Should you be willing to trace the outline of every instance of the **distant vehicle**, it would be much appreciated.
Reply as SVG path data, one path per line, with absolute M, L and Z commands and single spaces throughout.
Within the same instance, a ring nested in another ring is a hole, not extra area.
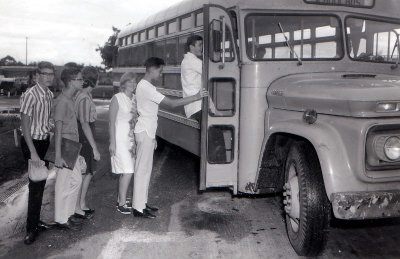
M 3 75 L 0 75 L 0 94 L 8 94 L 9 91 L 13 96 L 15 93 L 19 94 L 25 91 L 27 87 L 29 87 L 30 81 L 32 81 L 32 77 L 36 68 L 35 66 L 0 66 L 0 73 Z
M 7 78 L 2 75 L 0 75 L 0 95 L 6 95 L 13 87 L 15 82 L 15 78 Z
M 153 55 L 166 60 L 163 77 L 157 84 L 161 93 L 181 98 L 180 64 L 183 57 L 186 39 L 194 33 L 204 37 L 203 85 L 208 91 L 219 113 L 215 114 L 209 109 L 207 99 L 203 103 L 203 125 L 185 117 L 182 109 L 166 109 L 160 106 L 158 136 L 201 157 L 200 190 L 214 187 L 229 187 L 234 194 L 249 194 L 282 193 L 288 239 L 297 254 L 307 256 L 316 255 L 321 251 L 329 229 L 329 217 L 359 220 L 400 216 L 400 4 L 398 0 L 186 0 L 121 31 L 118 40 L 118 66 L 112 70 L 118 74 L 131 70 L 143 76 L 145 59 Z M 209 141 L 212 134 L 224 135 L 224 146 Z

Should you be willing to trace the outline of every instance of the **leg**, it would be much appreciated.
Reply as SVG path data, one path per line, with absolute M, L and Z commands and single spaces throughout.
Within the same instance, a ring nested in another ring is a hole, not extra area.
M 144 208 L 145 210 L 148 194 L 148 190 L 149 184 L 152 168 L 154 148 L 154 140 L 147 136 L 148 133 L 142 132 L 135 135 L 137 143 L 137 154 L 135 166 L 133 200 L 133 208 L 142 213 Z
M 126 198 L 128 189 L 132 176 L 132 174 L 121 174 L 119 180 L 119 191 L 118 200 L 119 206 L 122 206 L 126 204 Z
M 28 187 L 29 191 L 28 202 L 28 208 L 27 221 L 26 228 L 27 232 L 31 232 L 36 231 L 36 229 L 40 220 L 40 212 L 42 203 L 42 199 L 45 186 L 46 182 L 46 180 L 45 180 L 38 182 L 34 182 L 30 180 L 29 179 L 29 183 Z
M 55 222 L 62 224 L 67 223 L 69 216 L 67 205 L 68 197 L 68 188 L 69 190 L 70 179 L 72 172 L 71 170 L 64 168 L 62 169 L 58 169 L 56 178 L 55 187 Z
M 82 210 L 88 210 L 89 208 L 86 203 L 86 196 L 88 189 L 90 183 L 93 176 L 92 174 L 84 174 L 86 175 L 82 175 L 82 184 L 81 193 L 79 197 L 80 197 L 79 201 L 79 205 Z
M 202 111 L 201 111 L 194 113 L 191 117 L 190 115 L 190 119 L 193 119 L 199 122 L 199 126 L 201 127 L 202 119 Z
M 75 165 L 74 169 L 72 171 L 70 184 L 68 203 L 68 212 L 69 216 L 73 215 L 75 213 L 81 214 L 85 214 L 85 212 L 79 207 L 81 206 L 77 206 L 77 203 L 80 199 L 80 195 L 82 183 L 82 179 L 81 162 L 80 164 L 82 158 L 78 158 L 78 160 Z
M 46 182 L 45 180 L 38 182 L 34 182 L 29 180 L 28 190 L 29 188 L 28 204 L 27 223 L 26 228 L 27 232 L 35 232 L 40 220 L 40 214 L 42 202 L 43 194 Z M 33 140 L 34 145 L 40 158 L 43 159 L 48 148 L 49 144 L 49 140 Z M 30 159 L 30 152 L 28 147 L 23 137 L 21 137 L 21 147 L 23 155 L 26 160 Z

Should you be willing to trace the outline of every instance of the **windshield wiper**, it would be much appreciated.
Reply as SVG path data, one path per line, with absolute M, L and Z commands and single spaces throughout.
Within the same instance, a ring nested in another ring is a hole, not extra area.
M 289 41 L 285 33 L 285 32 L 282 27 L 281 23 L 279 21 L 278 25 L 285 39 L 287 45 L 291 52 L 292 54 L 293 52 L 296 57 L 298 61 L 298 66 L 302 65 L 302 61 L 301 59 L 295 51 L 294 49 L 289 42 Z
M 396 37 L 397 39 L 391 55 L 391 58 L 393 58 L 394 52 L 397 47 L 397 50 L 398 54 L 396 64 L 392 65 L 391 64 L 391 69 L 395 69 L 398 68 L 400 59 L 400 48 L 399 33 L 397 31 L 393 30 L 392 30 L 396 35 Z

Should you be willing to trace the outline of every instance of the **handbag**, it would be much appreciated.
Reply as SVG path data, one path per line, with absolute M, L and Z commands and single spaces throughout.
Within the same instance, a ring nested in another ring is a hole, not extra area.
M 42 181 L 47 179 L 48 175 L 48 170 L 46 166 L 45 167 L 45 162 L 41 160 L 39 161 L 40 165 L 38 167 L 36 162 L 30 159 L 28 161 L 28 176 L 31 181 L 36 182 Z

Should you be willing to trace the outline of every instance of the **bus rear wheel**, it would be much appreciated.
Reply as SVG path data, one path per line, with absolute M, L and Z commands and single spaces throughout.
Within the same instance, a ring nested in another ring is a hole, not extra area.
M 292 144 L 288 155 L 285 168 L 284 205 L 287 233 L 290 243 L 298 255 L 303 256 L 314 256 L 319 254 L 322 250 L 325 244 L 327 237 L 330 211 L 329 201 L 327 197 L 318 158 L 316 153 L 312 146 L 303 142 L 296 142 Z

